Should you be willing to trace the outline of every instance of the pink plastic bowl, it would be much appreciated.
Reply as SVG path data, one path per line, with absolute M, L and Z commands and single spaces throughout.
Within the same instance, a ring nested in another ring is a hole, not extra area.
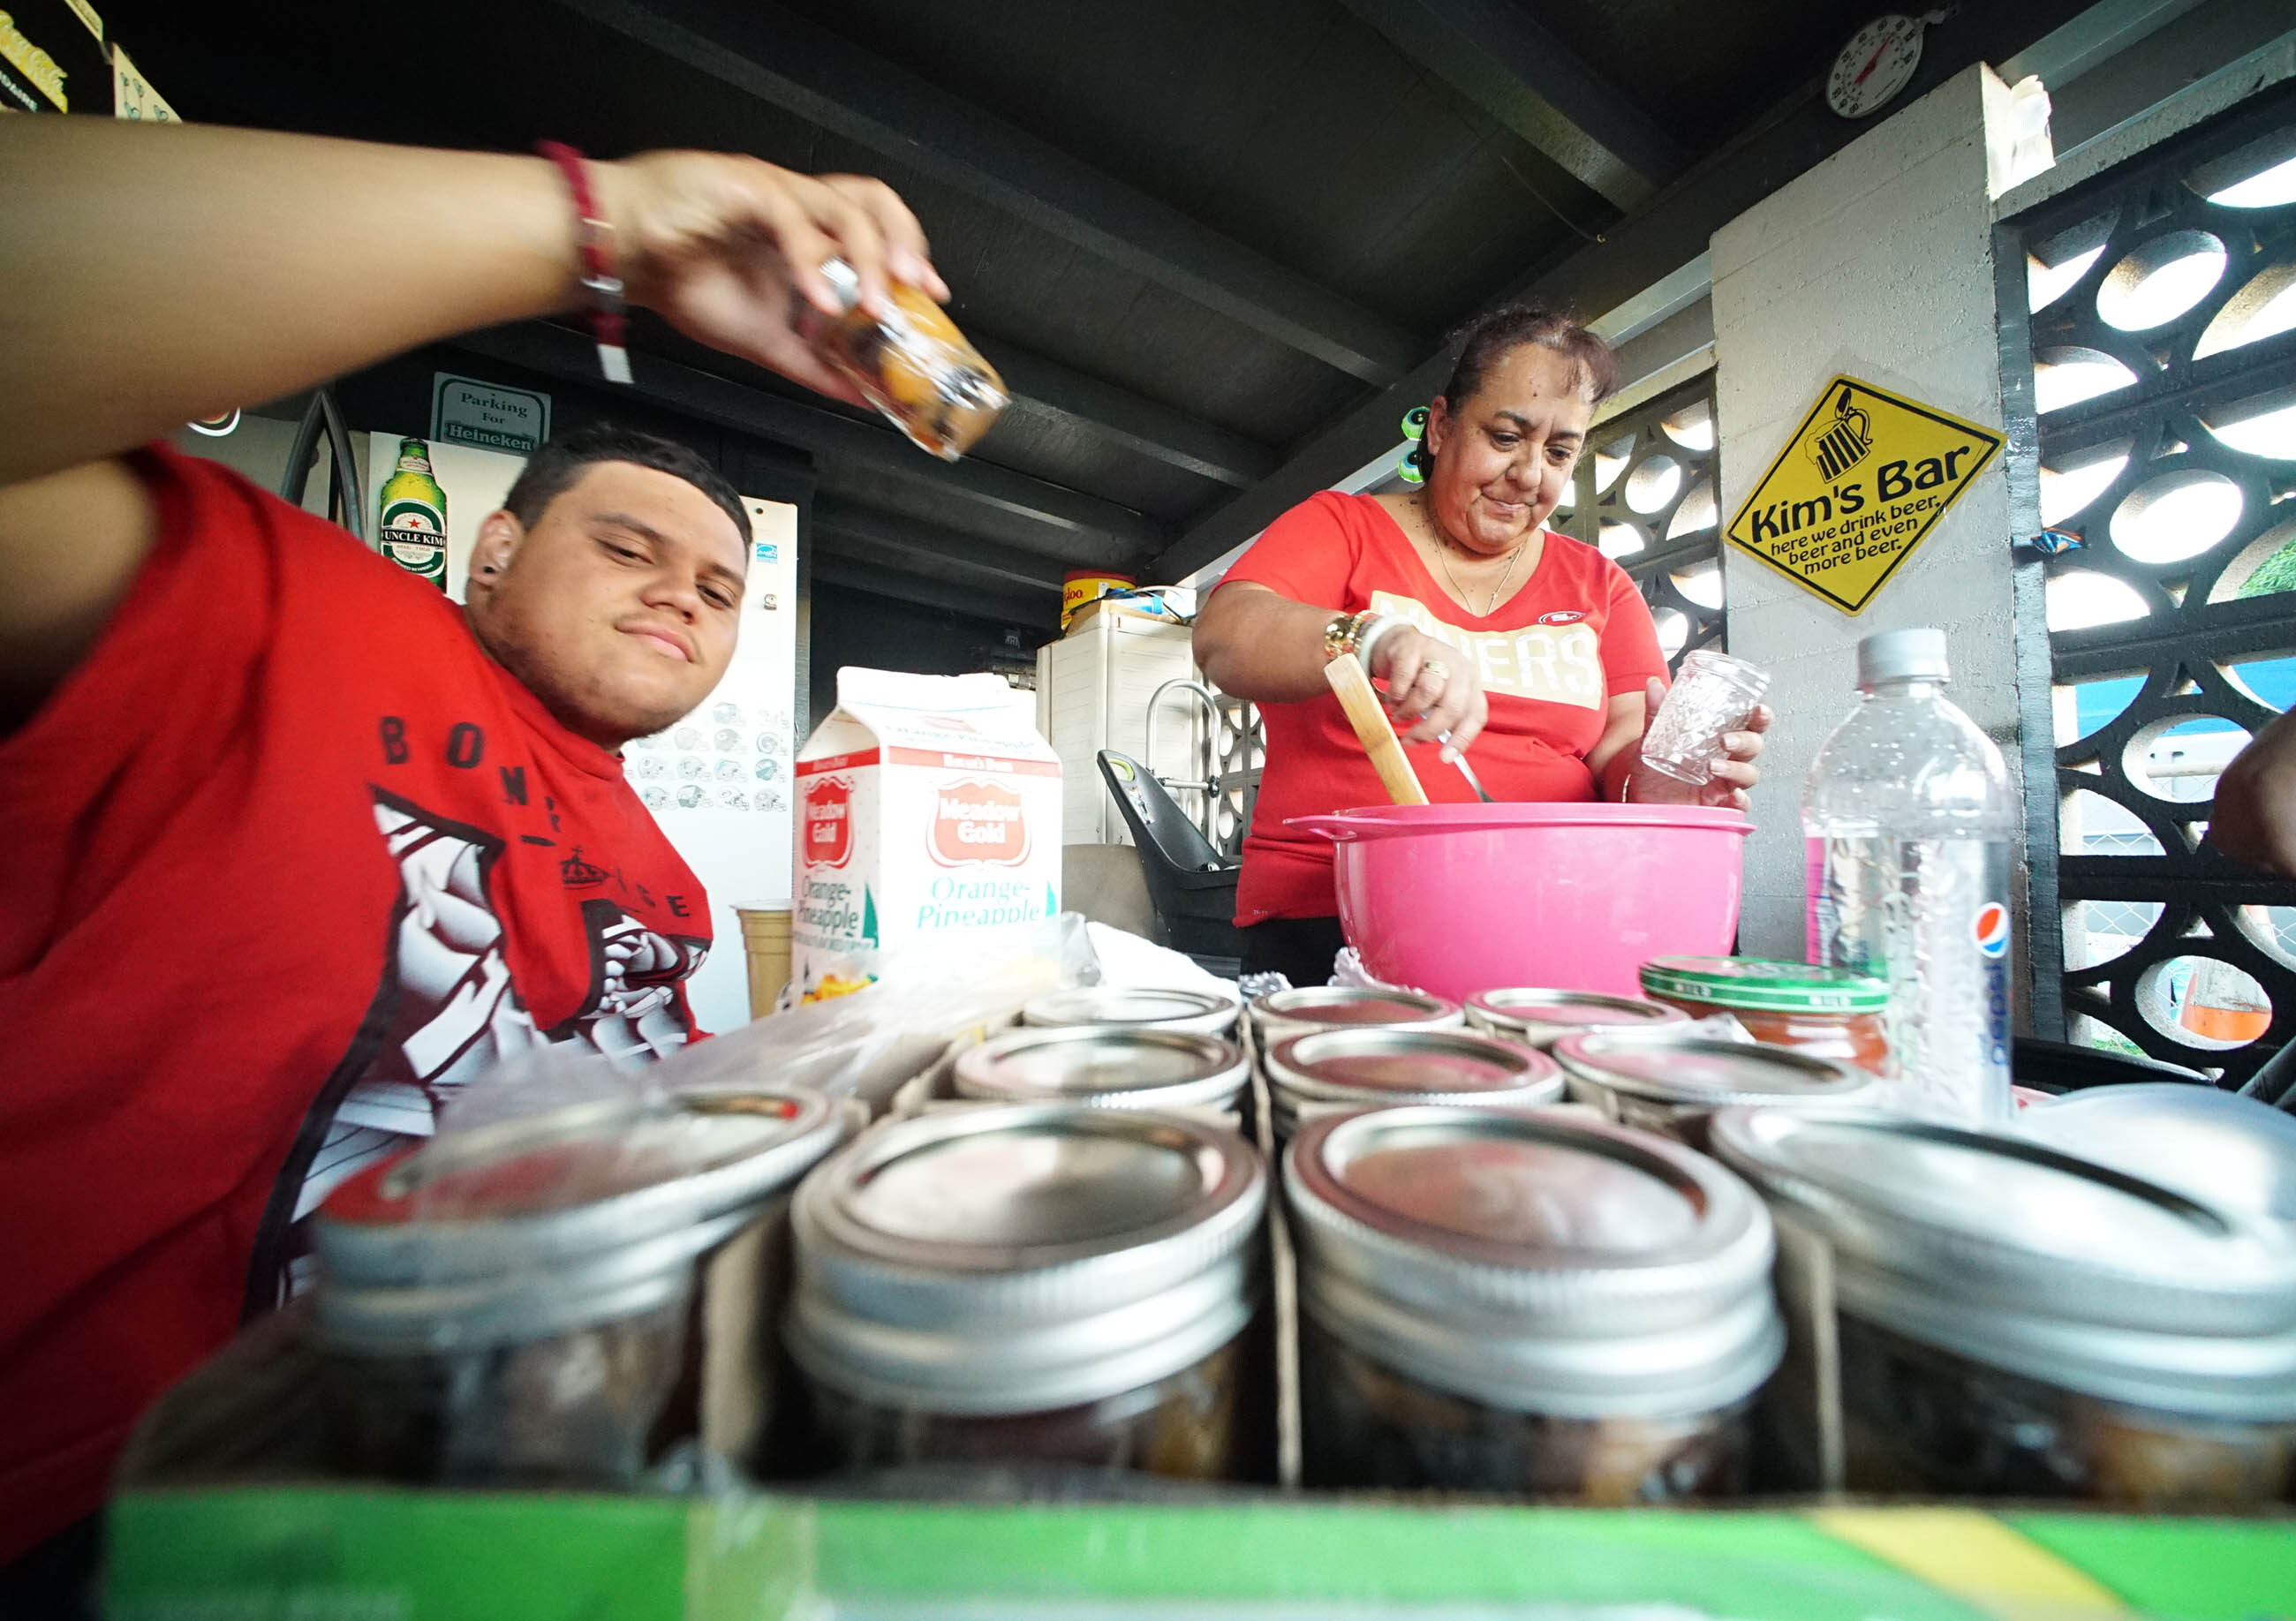
M 1726 954 L 1734 941 L 1741 895 L 1742 844 L 1751 826 L 1739 811 L 1702 807 L 1587 804 L 1447 804 L 1377 806 L 1292 819 L 1289 824 L 1334 840 L 1339 910 L 1344 935 L 1371 975 L 1456 1000 L 1484 989 L 1521 985 L 1638 995 L 1640 964 L 1663 954 Z

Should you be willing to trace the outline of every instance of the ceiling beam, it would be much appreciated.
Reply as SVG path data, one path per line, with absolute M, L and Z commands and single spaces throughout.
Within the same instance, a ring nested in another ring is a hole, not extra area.
M 972 575 L 1001 590 L 1021 590 L 1060 595 L 1064 568 L 1062 561 L 975 539 L 912 518 L 824 495 L 813 502 L 810 520 L 817 553 L 837 551 L 851 541 L 914 565 L 922 564 L 924 572 Z
M 1237 488 L 1246 487 L 1274 471 L 1279 459 L 1272 448 L 1003 341 L 976 337 L 976 344 L 1003 377 L 1013 397 L 1014 409 L 1054 416 L 1107 442 L 1199 477 Z
M 849 141 L 922 172 L 1278 342 L 1367 381 L 1383 384 L 1408 368 L 1421 350 L 1413 335 L 1306 276 L 1259 254 L 1180 211 L 767 0 L 719 8 L 714 33 L 705 34 L 635 0 L 556 0 L 564 8 Z
M 1600 312 L 1619 310 L 1706 254 L 1712 233 L 1768 195 L 1873 128 L 1833 116 L 1815 83 L 1673 183 L 1644 209 L 1608 227 L 1598 242 L 1554 258 L 1491 304 L 1527 302 Z M 1288 508 L 1346 478 L 1395 445 L 1395 424 L 1406 409 L 1428 402 L 1447 381 L 1452 357 L 1447 346 L 1305 439 L 1274 475 L 1196 521 L 1148 568 L 1143 578 L 1164 583 L 1183 579 L 1249 540 Z M 1902 98 L 1907 104 L 1973 62 L 2003 59 L 2030 38 L 2011 7 L 1965 7 L 1932 29 L 1921 68 Z
M 1040 413 L 1133 453 L 1231 487 L 1244 488 L 1275 470 L 1279 458 L 1270 447 L 1008 343 L 975 335 L 974 340 L 1004 376 L 1019 411 Z M 169 45 L 198 63 L 201 70 L 186 91 L 236 112 L 242 122 L 258 107 L 279 118 L 283 96 L 304 127 L 322 128 L 340 120 L 345 103 L 340 94 L 311 87 L 296 98 L 305 77 L 281 70 L 267 71 L 224 53 L 201 53 L 194 41 Z M 466 130 L 442 127 L 439 133 L 457 145 L 478 146 L 488 144 Z M 193 105 L 179 90 L 179 102 Z
M 1021 594 L 983 591 L 949 582 L 901 573 L 862 560 L 816 552 L 809 566 L 812 581 L 983 619 L 1023 626 L 1046 626 L 1057 620 L 1057 604 Z
M 1689 165 L 1680 146 L 1513 0 L 1342 0 L 1349 11 L 1378 30 L 1410 58 L 1622 212 L 1638 206 Z
M 1078 566 L 1123 566 L 1161 548 L 1170 538 L 1162 524 L 1127 507 L 974 459 L 944 463 L 914 446 L 892 430 L 775 395 L 642 351 L 633 360 L 638 393 L 674 410 L 823 456 L 864 463 L 883 474 L 932 490 L 938 497 L 1009 519 L 1018 518 L 1044 533 L 1046 546 Z M 462 335 L 451 347 L 549 375 L 585 383 L 596 382 L 595 347 L 587 337 L 545 323 L 526 323 Z

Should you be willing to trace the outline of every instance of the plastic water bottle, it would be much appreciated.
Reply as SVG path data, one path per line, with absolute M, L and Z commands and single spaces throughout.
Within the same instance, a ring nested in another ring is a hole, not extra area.
M 2010 1118 L 2010 861 L 2017 819 L 2001 755 L 1993 744 L 1943 692 L 1949 674 L 1944 633 L 1931 628 L 1870 634 L 1858 644 L 1860 704 L 1821 748 L 1806 782 L 1802 812 L 1808 858 L 1808 957 L 1812 962 L 1851 969 L 1887 981 L 1891 992 L 1889 1026 L 1896 1064 L 1892 1104 L 1908 1113 L 1984 1127 Z

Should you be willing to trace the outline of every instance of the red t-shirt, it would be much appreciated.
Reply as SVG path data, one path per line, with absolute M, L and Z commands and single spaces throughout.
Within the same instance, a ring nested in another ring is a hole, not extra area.
M 693 1035 L 683 983 L 708 949 L 709 913 L 701 887 L 626 783 L 617 756 L 571 733 L 478 645 L 454 602 L 328 525 L 213 464 L 154 447 L 134 459 L 158 505 L 159 540 L 91 653 L 23 730 L 0 741 L 0 848 L 10 852 L 10 901 L 0 915 L 0 1028 L 8 1048 L 0 1101 L 0 1561 L 100 1505 L 118 1447 L 154 1396 L 282 1294 L 299 1217 L 349 1173 L 429 1131 L 436 1102 L 504 1052 L 572 1041 L 624 1056 L 660 1056 Z
M 1585 758 L 1607 729 L 1609 700 L 1668 675 L 1650 612 L 1628 574 L 1593 547 L 1548 530 L 1540 561 L 1527 584 L 1488 617 L 1472 617 L 1441 588 L 1405 533 L 1374 496 L 1323 492 L 1281 516 L 1226 575 L 1223 583 L 1255 582 L 1294 601 L 1334 610 L 1390 613 L 1462 650 L 1475 664 L 1488 698 L 1489 722 L 1472 748 L 1472 764 L 1494 798 L 1520 801 L 1587 801 L 1597 788 Z M 1267 757 L 1239 882 L 1237 923 L 1248 925 L 1273 917 L 1332 916 L 1336 911 L 1330 843 L 1286 827 L 1287 818 L 1387 802 L 1387 794 L 1334 697 L 1326 692 L 1307 701 L 1261 705 Z M 1427 744 L 1407 749 L 1423 787 L 1436 802 L 1474 798 L 1463 776 Z

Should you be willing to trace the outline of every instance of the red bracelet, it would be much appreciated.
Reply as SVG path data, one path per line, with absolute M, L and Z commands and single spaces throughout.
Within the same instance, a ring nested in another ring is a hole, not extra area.
M 607 380 L 627 386 L 634 382 L 626 344 L 627 315 L 623 282 L 614 274 L 610 247 L 613 227 L 595 206 L 586 161 L 581 153 L 562 143 L 545 141 L 537 143 L 537 151 L 557 166 L 566 179 L 578 219 L 578 247 L 584 272 L 580 283 L 591 297 L 587 321 L 597 348 L 602 370 Z

